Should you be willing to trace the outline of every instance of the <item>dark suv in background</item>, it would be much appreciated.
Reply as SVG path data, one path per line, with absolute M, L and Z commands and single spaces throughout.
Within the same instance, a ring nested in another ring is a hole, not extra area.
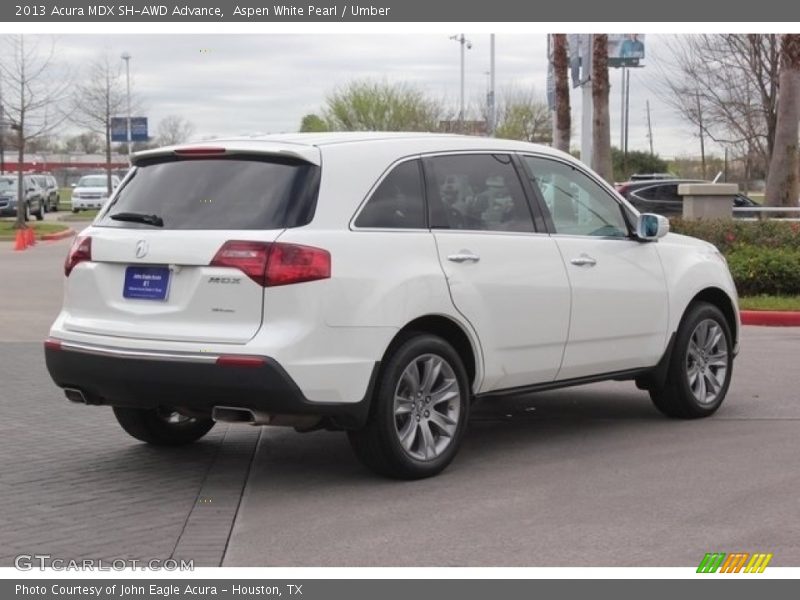
M 616 184 L 617 191 L 624 197 L 638 210 L 643 213 L 656 213 L 671 218 L 683 216 L 683 198 L 678 193 L 679 184 L 692 183 L 708 183 L 702 180 L 686 179 L 666 179 L 662 180 L 632 181 Z M 759 206 L 755 201 L 743 194 L 739 193 L 734 197 L 733 207 L 742 207 Z M 750 215 L 738 215 L 734 212 L 734 217 Z
M 42 190 L 46 212 L 57 212 L 59 209 L 60 198 L 59 187 L 56 179 L 52 174 L 43 173 L 32 176 Z
M 44 196 L 44 191 L 32 175 L 23 175 L 24 208 L 27 220 L 33 214 L 37 220 L 42 220 L 46 211 Z M 0 216 L 16 216 L 18 204 L 18 178 L 16 174 L 8 174 L 0 176 Z

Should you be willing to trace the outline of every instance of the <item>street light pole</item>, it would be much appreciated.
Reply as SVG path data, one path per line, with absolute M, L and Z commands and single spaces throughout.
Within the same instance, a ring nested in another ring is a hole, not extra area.
M 2 80 L 0 76 L 0 175 L 4 174 L 5 168 L 5 119 L 2 95 Z
M 131 105 L 130 82 L 130 69 L 129 67 L 131 56 L 128 52 L 124 52 L 121 56 L 122 60 L 124 60 L 126 64 L 126 68 L 127 108 L 127 122 L 126 131 L 127 149 L 128 159 L 130 162 L 131 150 Z
M 490 122 L 488 127 L 489 135 L 493 137 L 495 133 L 497 119 L 496 118 L 496 101 L 495 78 L 495 35 L 493 32 L 490 36 L 490 103 L 489 118 Z
M 462 34 L 451 36 L 450 39 L 459 42 L 461 47 L 460 52 L 460 101 L 459 120 L 460 132 L 464 133 L 465 100 L 465 50 L 472 48 L 472 42 L 466 39 L 463 33 Z

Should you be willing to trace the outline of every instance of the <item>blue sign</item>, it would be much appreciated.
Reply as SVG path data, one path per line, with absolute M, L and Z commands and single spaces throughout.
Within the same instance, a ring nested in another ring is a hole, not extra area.
M 148 130 L 148 121 L 146 117 L 131 117 L 131 142 L 145 141 L 149 141 Z M 111 117 L 111 142 L 127 142 L 127 117 Z
M 110 125 L 111 127 L 111 142 L 123 142 L 127 141 L 127 118 L 112 117 Z
M 149 138 L 148 133 L 148 121 L 146 117 L 131 117 L 131 141 L 148 141 Z
M 124 298 L 155 300 L 166 300 L 170 272 L 168 267 L 148 267 L 130 266 L 126 268 L 123 294 Z

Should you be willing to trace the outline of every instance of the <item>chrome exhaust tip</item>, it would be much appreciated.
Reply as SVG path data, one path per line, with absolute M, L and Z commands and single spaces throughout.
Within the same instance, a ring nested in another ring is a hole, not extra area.
M 214 406 L 212 410 L 211 418 L 215 421 L 231 423 L 255 423 L 256 417 L 253 411 L 249 409 L 236 407 Z
M 65 388 L 64 391 L 66 397 L 70 402 L 84 404 L 88 404 L 87 398 L 82 390 L 74 388 Z

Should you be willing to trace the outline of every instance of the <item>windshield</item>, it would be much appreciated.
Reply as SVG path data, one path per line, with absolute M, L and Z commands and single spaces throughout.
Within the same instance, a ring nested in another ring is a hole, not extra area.
M 165 229 L 200 230 L 239 229 L 243 230 L 274 229 L 303 225 L 309 222 L 316 205 L 319 171 L 318 167 L 298 160 L 274 157 L 238 156 L 209 159 L 177 159 L 173 157 L 158 157 L 137 167 L 133 175 L 118 192 L 113 203 L 98 224 L 113 227 L 148 227 L 144 221 L 128 218 L 114 220 L 114 215 L 125 213 L 144 215 Z
M 5 177 L 0 179 L 0 191 L 15 191 L 17 188 L 17 180 L 14 178 L 9 178 Z
M 104 176 L 85 176 L 80 179 L 76 187 L 107 187 L 107 178 Z

